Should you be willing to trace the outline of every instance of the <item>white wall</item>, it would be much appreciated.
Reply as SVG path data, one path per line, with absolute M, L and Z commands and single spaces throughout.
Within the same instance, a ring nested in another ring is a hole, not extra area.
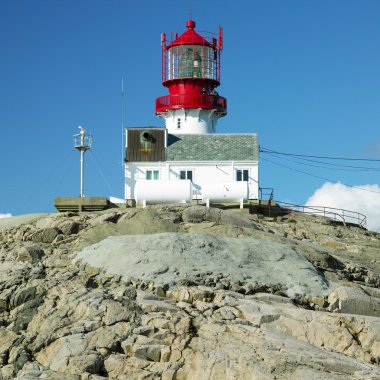
M 215 133 L 217 121 L 220 116 L 215 110 L 191 109 L 176 109 L 160 114 L 159 116 L 165 119 L 165 126 L 170 134 L 204 134 Z
M 249 178 L 248 182 L 250 199 L 258 199 L 259 184 L 258 183 L 258 164 L 255 160 L 251 162 L 199 162 L 195 163 L 175 162 L 149 163 L 141 163 L 135 164 L 127 163 L 125 166 L 125 199 L 134 199 L 134 188 L 138 180 L 145 180 L 147 170 L 159 170 L 159 180 L 171 180 L 175 181 L 180 180 L 180 170 L 193 170 L 193 186 L 194 190 L 193 199 L 201 199 L 201 193 L 202 185 L 208 183 L 224 183 L 231 182 L 236 180 L 236 170 L 249 170 Z M 154 179 L 151 184 L 154 185 Z

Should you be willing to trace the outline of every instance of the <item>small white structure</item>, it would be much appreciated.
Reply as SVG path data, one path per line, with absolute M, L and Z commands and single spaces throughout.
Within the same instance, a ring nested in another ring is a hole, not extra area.
M 152 182 L 148 180 L 140 180 L 136 181 L 135 192 L 135 197 L 136 203 L 145 206 L 148 204 L 167 203 L 190 203 L 192 199 L 192 183 L 190 180 L 180 181 L 173 186 L 173 182 L 169 180 L 156 180 L 152 187 Z
M 248 182 L 244 181 L 239 182 L 219 183 L 211 183 L 205 184 L 202 188 L 202 199 L 206 204 L 208 208 L 210 204 L 210 201 L 217 202 L 240 202 L 240 208 L 243 208 L 243 203 L 248 201 Z

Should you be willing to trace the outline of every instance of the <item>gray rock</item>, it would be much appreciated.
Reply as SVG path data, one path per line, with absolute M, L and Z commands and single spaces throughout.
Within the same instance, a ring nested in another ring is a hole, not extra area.
M 137 214 L 137 210 L 135 209 L 129 209 L 125 211 L 124 212 L 118 220 L 117 223 L 122 223 L 132 218 Z
M 64 222 L 59 224 L 59 228 L 63 234 L 68 235 L 76 234 L 79 232 L 80 228 L 80 224 L 76 223 L 78 222 L 70 221 L 66 221 Z
M 32 235 L 32 241 L 36 242 L 47 243 L 52 243 L 54 240 L 61 232 L 58 228 L 54 227 L 50 227 L 52 228 L 45 228 L 41 230 L 38 231 Z
M 36 358 L 38 362 L 52 370 L 79 375 L 84 372 L 97 373 L 101 367 L 103 362 L 99 354 L 86 350 L 86 341 L 81 334 L 72 334 L 58 339 L 36 354 Z
M 17 255 L 17 260 L 19 261 L 23 261 L 33 263 L 39 262 L 44 255 L 44 251 L 42 248 L 37 245 L 27 245 L 18 249 L 16 253 Z
M 213 208 L 207 208 L 199 206 L 194 206 L 186 208 L 183 212 L 182 217 L 184 222 L 189 223 L 214 222 L 218 224 L 227 225 L 231 225 L 248 228 L 259 229 L 258 225 L 252 221 L 248 219 L 243 216 L 235 214 L 235 213 Z
M 36 294 L 36 289 L 33 285 L 32 287 L 28 287 L 20 289 L 17 290 L 12 297 L 10 303 L 11 307 L 16 307 L 26 302 L 35 298 Z
M 380 318 L 378 314 L 380 261 L 378 255 L 380 247 L 380 235 L 349 226 L 316 223 L 312 217 L 294 213 L 291 220 L 256 217 L 254 226 L 246 210 L 220 210 L 179 204 L 74 215 L 66 213 L 52 215 L 17 226 L 0 228 L 0 379 L 98 380 L 105 378 L 125 380 L 142 379 L 182 379 L 219 378 L 284 380 L 305 379 L 331 380 L 380 379 Z M 87 246 L 86 263 L 72 262 L 74 249 L 81 250 Z M 44 241 L 52 240 L 43 236 L 45 229 L 59 229 L 51 250 Z M 21 246 L 45 250 L 45 256 L 34 252 L 22 252 Z M 30 243 L 38 234 L 41 241 Z M 116 235 L 97 244 L 91 245 L 107 237 Z
M 252 238 L 228 238 L 199 233 L 187 234 L 166 233 L 162 234 L 110 237 L 81 251 L 77 257 L 92 266 L 102 267 L 108 272 L 121 275 L 126 279 L 137 277 L 142 280 L 150 281 L 154 280 L 158 284 L 191 283 L 202 284 L 202 277 L 218 276 L 221 272 L 233 283 L 238 284 L 236 291 L 242 288 L 239 281 L 244 277 L 246 283 L 262 283 L 276 287 L 280 286 L 289 297 L 297 294 L 314 295 L 323 295 L 331 291 L 332 286 L 314 266 L 300 253 L 295 250 L 289 245 L 277 242 Z M 160 270 L 165 267 L 165 271 Z
M 96 217 L 90 221 L 90 224 L 93 225 L 100 224 L 105 222 L 116 223 L 119 218 L 121 214 L 119 213 L 112 212 L 108 212 L 108 213 L 103 214 Z
M 359 287 L 353 288 L 354 287 L 341 286 L 332 292 L 328 297 L 329 306 L 329 310 L 336 312 L 364 315 L 375 316 L 380 317 L 380 299 L 372 296 Z
M 10 351 L 8 362 L 13 365 L 15 374 L 16 373 L 22 369 L 25 364 L 29 361 L 30 357 L 30 355 L 25 348 L 26 347 L 20 346 L 14 346 Z
M 37 229 L 44 229 L 48 228 L 55 227 L 55 226 L 57 222 L 56 218 L 53 216 L 57 216 L 55 215 L 50 215 L 46 217 L 38 220 L 37 219 L 36 225 L 35 223 Z
M 0 327 L 0 365 L 6 365 L 9 353 L 9 352 L 13 346 L 14 343 L 17 339 L 17 335 L 14 333 L 8 330 L 3 327 Z
M 1 218 L 0 221 L 0 230 L 4 229 L 8 229 L 14 227 L 19 227 L 23 225 L 24 224 L 31 223 L 42 218 L 46 216 L 48 214 L 27 214 L 23 215 L 20 215 L 7 218 Z
M 16 317 L 14 322 L 13 329 L 14 332 L 19 333 L 23 330 L 26 330 L 28 325 L 33 318 L 38 312 L 38 307 L 42 302 L 42 298 L 38 297 L 25 302 L 22 306 L 17 309 Z
M 103 321 L 106 326 L 109 326 L 114 324 L 117 322 L 126 321 L 130 321 L 132 316 L 134 315 L 134 310 L 126 308 L 126 307 L 121 304 L 121 303 L 110 300 L 105 300 L 102 304 L 106 306 L 106 312 Z

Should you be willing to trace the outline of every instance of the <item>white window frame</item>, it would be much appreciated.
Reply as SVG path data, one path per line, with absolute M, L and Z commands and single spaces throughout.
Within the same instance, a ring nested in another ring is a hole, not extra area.
M 241 168 L 242 169 L 235 168 L 235 180 L 239 182 L 244 182 L 242 181 L 249 182 L 250 182 L 250 171 L 249 169 L 245 169 Z M 241 179 L 238 178 L 239 174 L 240 171 L 240 173 Z M 247 174 L 246 181 L 244 178 L 246 173 L 246 176 Z
M 145 175 L 145 179 L 148 180 L 159 180 L 160 176 L 160 171 L 156 169 L 148 169 L 150 170 L 146 170 Z M 154 177 L 157 175 L 157 178 Z M 149 177 L 151 178 L 148 178 Z
M 180 169 L 179 172 L 179 179 L 182 180 L 191 180 L 193 183 L 194 179 L 194 170 L 192 169 Z M 183 173 L 185 173 L 185 178 L 181 178 L 181 173 L 185 172 Z M 191 173 L 191 178 L 189 178 L 189 173 Z

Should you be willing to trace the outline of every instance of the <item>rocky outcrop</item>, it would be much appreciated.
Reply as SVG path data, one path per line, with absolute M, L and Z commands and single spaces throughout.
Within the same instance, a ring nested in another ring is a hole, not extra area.
M 280 218 L 263 218 L 236 210 L 207 209 L 199 206 L 151 206 L 145 209 L 118 209 L 89 214 L 68 213 L 17 217 L 0 223 L 0 380 L 44 378 L 64 380 L 137 379 L 380 379 L 380 344 L 379 235 L 353 226 L 343 226 L 318 217 L 295 214 Z
M 336 312 L 347 313 L 380 317 L 380 290 L 361 286 L 355 287 L 341 286 L 330 294 L 328 298 L 329 305 L 329 310 Z
M 321 272 L 312 265 L 303 254 L 299 253 L 292 245 L 253 237 L 232 238 L 201 233 L 157 233 L 159 234 L 109 237 L 97 244 L 89 246 L 79 253 L 77 257 L 89 265 L 102 268 L 111 273 L 121 275 L 125 281 L 137 281 L 147 284 L 151 281 L 162 286 L 171 286 L 185 282 L 189 284 L 211 284 L 231 288 L 232 290 L 245 289 L 245 293 L 249 293 L 259 286 L 264 285 L 281 290 L 289 296 L 294 297 L 298 295 L 326 295 L 332 288 Z

